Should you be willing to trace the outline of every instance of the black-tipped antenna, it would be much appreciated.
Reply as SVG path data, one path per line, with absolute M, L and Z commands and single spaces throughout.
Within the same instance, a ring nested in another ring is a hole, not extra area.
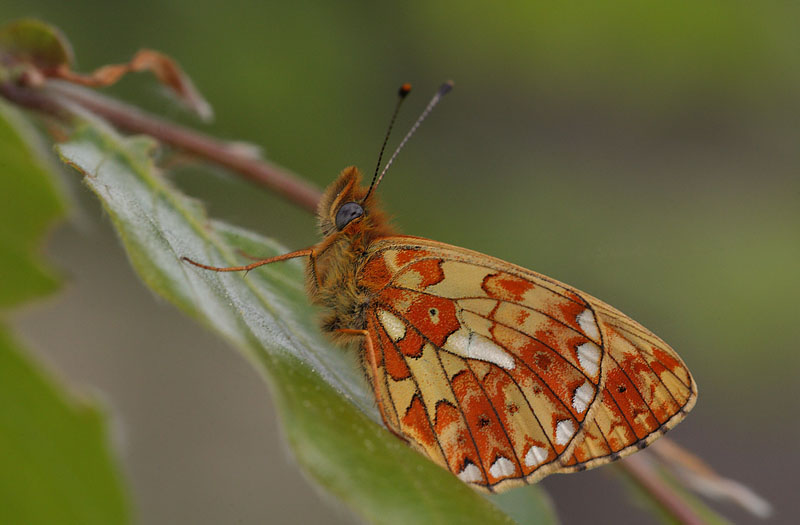
M 411 128 L 400 143 L 379 175 L 374 177 L 367 193 L 362 202 L 366 201 L 372 191 L 380 182 L 384 175 L 392 164 L 399 153 L 421 124 L 425 120 L 432 110 L 439 102 L 444 95 L 445 95 L 453 88 L 454 84 L 451 80 L 442 84 Z
M 381 146 L 372 181 L 369 188 L 366 196 L 364 200 L 369 196 L 376 181 L 385 149 L 401 105 L 411 90 L 411 84 L 405 82 L 398 91 L 398 99 L 395 107 L 383 142 Z

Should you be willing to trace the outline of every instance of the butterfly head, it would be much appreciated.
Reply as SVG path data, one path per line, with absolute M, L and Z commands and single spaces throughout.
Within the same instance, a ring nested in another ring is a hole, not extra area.
M 380 207 L 374 191 L 368 195 L 368 188 L 361 185 L 361 173 L 357 168 L 352 166 L 344 169 L 336 180 L 326 190 L 318 206 L 318 219 L 321 232 L 326 237 L 340 233 L 353 235 L 361 232 L 381 230 L 386 228 L 386 218 Z
M 378 237 L 391 235 L 395 233 L 390 226 L 377 201 L 375 190 L 399 153 L 440 99 L 453 88 L 452 80 L 441 85 L 422 113 L 400 143 L 383 169 L 379 170 L 383 153 L 400 106 L 411 90 L 410 84 L 403 84 L 398 93 L 398 101 L 380 151 L 375 173 L 368 188 L 361 185 L 361 175 L 358 169 L 352 166 L 344 169 L 338 178 L 326 190 L 318 206 L 318 217 L 320 229 L 326 239 L 341 235 L 353 237 L 360 235 L 368 242 Z

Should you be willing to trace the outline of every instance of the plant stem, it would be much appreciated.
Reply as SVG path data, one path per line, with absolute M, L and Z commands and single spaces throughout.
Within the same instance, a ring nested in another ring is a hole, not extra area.
M 97 115 L 116 126 L 130 132 L 147 134 L 164 143 L 218 165 L 226 167 L 247 179 L 273 190 L 308 212 L 314 213 L 321 194 L 320 190 L 286 169 L 237 150 L 229 144 L 187 127 L 164 120 L 132 106 L 109 98 L 90 90 L 56 81 L 46 81 L 42 87 L 25 87 L 8 82 L 0 83 L 0 94 L 13 103 L 64 119 L 71 113 L 70 106 L 75 105 Z
M 698 515 L 674 489 L 664 482 L 656 471 L 653 462 L 646 457 L 644 451 L 624 459 L 618 463 L 618 467 L 623 471 L 680 523 L 691 525 L 702 525 L 706 522 Z

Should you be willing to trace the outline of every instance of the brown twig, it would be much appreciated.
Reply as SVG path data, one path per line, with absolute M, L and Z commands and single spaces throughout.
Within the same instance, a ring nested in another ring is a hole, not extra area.
M 732 479 L 726 478 L 719 474 L 702 459 L 666 437 L 663 437 L 649 449 L 667 469 L 675 475 L 684 485 L 709 498 L 734 503 L 755 516 L 764 519 L 771 517 L 773 510 L 771 504 L 748 486 Z
M 207 135 L 146 113 L 139 109 L 86 89 L 54 81 L 46 81 L 42 87 L 25 87 L 8 82 L 0 83 L 0 94 L 15 104 L 63 118 L 70 114 L 69 107 L 73 104 L 101 117 L 116 126 L 127 131 L 147 134 L 164 143 L 235 171 L 249 180 L 275 191 L 302 208 L 314 214 L 321 194 L 320 190 L 284 168 L 238 151 L 226 143 Z
M 617 463 L 618 467 L 629 476 L 648 493 L 670 514 L 682 524 L 695 525 L 702 525 L 706 522 L 677 494 L 673 488 L 666 484 L 656 471 L 653 462 L 649 459 L 644 451 L 629 457 Z
M 48 97 L 42 95 L 39 90 L 28 88 L 22 88 L 11 82 L 2 82 L 0 85 L 0 95 L 17 105 L 52 115 L 58 118 L 66 118 L 68 114 L 62 104 Z

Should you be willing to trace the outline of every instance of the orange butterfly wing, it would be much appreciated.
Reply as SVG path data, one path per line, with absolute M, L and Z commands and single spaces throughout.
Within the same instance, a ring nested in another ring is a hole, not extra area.
M 539 479 L 550 473 L 577 470 L 608 462 L 634 450 L 637 443 L 648 443 L 678 421 L 693 402 L 696 389 L 687 370 L 674 351 L 630 319 L 596 299 L 539 274 L 475 252 L 415 237 L 393 237 L 377 241 L 357 277 L 358 285 L 369 290 L 373 298 L 364 315 L 377 360 L 377 376 L 371 378 L 387 424 L 439 464 L 475 487 L 496 491 Z M 690 385 L 687 395 L 676 386 L 678 376 Z M 624 384 L 627 395 L 610 392 Z M 658 341 L 657 348 L 645 345 L 651 340 Z

